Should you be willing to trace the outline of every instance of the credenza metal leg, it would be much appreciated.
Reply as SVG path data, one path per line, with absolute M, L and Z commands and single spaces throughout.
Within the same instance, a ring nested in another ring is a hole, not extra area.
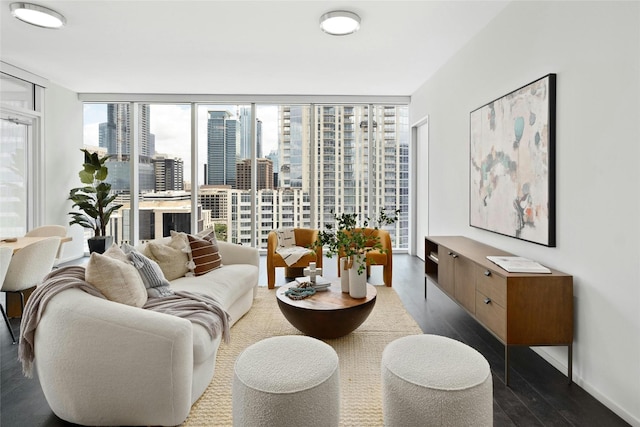
M 505 361 L 505 368 L 504 366 L 505 372 L 505 385 L 509 387 L 509 346 L 505 344 L 505 351 L 504 355 Z
M 425 295 L 424 297 L 426 301 L 427 298 L 427 279 L 425 275 L 424 284 L 424 295 Z
M 573 381 L 572 380 L 572 344 L 568 344 L 568 368 L 567 372 L 568 380 L 569 385 L 571 385 Z

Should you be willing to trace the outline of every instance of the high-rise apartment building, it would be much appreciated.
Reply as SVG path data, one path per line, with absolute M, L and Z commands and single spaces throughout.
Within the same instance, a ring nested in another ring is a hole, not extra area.
M 210 185 L 227 185 L 235 187 L 236 181 L 236 160 L 238 156 L 238 146 L 237 148 L 238 137 L 237 133 L 238 127 L 238 120 L 234 119 L 228 111 L 209 111 L 207 127 L 207 183 Z
M 226 224 L 229 210 L 229 192 L 233 190 L 225 188 L 219 188 L 207 186 L 203 186 L 199 188 L 198 194 L 199 202 L 201 205 L 203 210 L 208 210 L 213 221 Z
M 155 192 L 184 190 L 184 167 L 182 159 L 169 157 L 165 155 L 156 155 L 152 161 L 154 169 L 155 181 Z
M 256 159 L 257 169 L 257 179 L 256 190 L 272 189 L 274 188 L 273 181 L 273 165 L 271 160 L 263 158 Z M 251 159 L 243 159 L 237 163 L 236 188 L 242 190 L 251 190 L 251 175 L 252 169 L 251 164 Z
M 313 106 L 279 106 L 279 185 L 288 188 L 301 188 L 305 194 L 313 194 L 315 199 L 312 208 L 321 228 L 334 221 L 332 212 L 360 213 L 363 217 L 370 213 L 375 216 L 383 207 L 389 211 L 401 209 L 400 220 L 390 229 L 396 246 L 406 247 L 408 243 L 409 158 L 408 108 L 403 106 L 335 105 L 317 105 Z
M 279 156 L 277 150 L 273 150 L 268 153 L 264 157 L 272 161 L 273 177 L 274 188 L 278 188 L 279 178 Z
M 310 129 L 310 106 L 279 106 L 279 136 L 278 140 L 279 148 L 279 154 L 278 187 L 308 189 L 309 169 Z

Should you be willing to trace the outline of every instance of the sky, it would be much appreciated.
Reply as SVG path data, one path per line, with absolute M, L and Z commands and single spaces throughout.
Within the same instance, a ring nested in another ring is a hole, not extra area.
M 150 111 L 150 132 L 155 135 L 156 152 L 182 158 L 184 162 L 185 181 L 190 181 L 191 167 L 190 135 L 191 119 L 190 105 L 178 104 L 151 104 Z M 278 131 L 278 107 L 273 105 L 257 105 L 257 118 L 262 120 L 263 156 L 273 150 L 277 149 Z M 198 105 L 198 133 L 199 148 L 198 152 L 199 164 L 199 181 L 203 180 L 203 165 L 206 160 L 207 122 L 207 111 L 212 110 L 227 110 L 235 117 L 240 106 L 232 105 Z M 84 145 L 98 146 L 99 132 L 99 124 L 107 121 L 106 110 L 106 104 L 85 104 L 84 111 Z

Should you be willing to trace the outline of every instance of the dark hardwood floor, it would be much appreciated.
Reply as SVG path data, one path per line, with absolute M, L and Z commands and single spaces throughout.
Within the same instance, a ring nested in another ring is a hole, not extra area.
M 504 385 L 504 348 L 497 340 L 431 283 L 428 284 L 428 300 L 424 299 L 424 263 L 419 258 L 406 255 L 394 255 L 394 288 L 401 298 L 407 310 L 415 319 L 425 333 L 444 335 L 466 343 L 484 355 L 489 362 L 493 375 L 494 407 L 494 426 L 624 426 L 629 425 L 577 385 L 568 385 L 566 377 L 528 348 L 514 347 L 510 352 L 510 387 Z M 4 324 L 0 328 L 0 352 L 1 362 L 0 385 L 1 398 L 0 407 L 0 427 L 70 426 L 53 414 L 44 398 L 36 375 L 32 380 L 23 377 L 17 358 L 17 346 L 11 344 L 9 333 Z M 336 260 L 324 258 L 325 276 L 336 277 Z M 371 280 L 373 284 L 381 284 L 380 267 L 373 267 Z M 262 256 L 260 285 L 266 284 L 265 256 Z M 277 283 L 284 283 L 281 269 L 277 269 Z M 12 323 L 16 334 L 19 328 L 19 319 L 13 319 Z

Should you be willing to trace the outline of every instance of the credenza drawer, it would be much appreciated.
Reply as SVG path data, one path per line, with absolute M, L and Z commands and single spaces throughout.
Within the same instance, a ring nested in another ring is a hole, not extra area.
M 506 278 L 499 276 L 492 271 L 488 269 L 478 266 L 477 269 L 478 273 L 476 276 L 476 289 L 483 294 L 489 297 L 495 302 L 503 307 L 506 307 Z
M 497 335 L 501 340 L 506 341 L 506 311 L 504 307 L 486 295 L 478 291 L 476 293 L 476 308 L 475 312 L 476 318 Z

